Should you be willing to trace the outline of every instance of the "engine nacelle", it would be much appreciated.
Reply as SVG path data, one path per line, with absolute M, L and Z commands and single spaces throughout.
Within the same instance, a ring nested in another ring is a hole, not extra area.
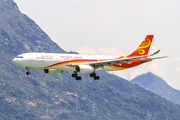
M 95 70 L 92 66 L 86 65 L 79 65 L 77 66 L 76 67 L 76 72 L 79 73 L 91 73 L 95 71 Z
M 52 69 L 44 69 L 44 72 L 47 74 L 56 74 L 64 72 L 62 71 L 64 70 Z

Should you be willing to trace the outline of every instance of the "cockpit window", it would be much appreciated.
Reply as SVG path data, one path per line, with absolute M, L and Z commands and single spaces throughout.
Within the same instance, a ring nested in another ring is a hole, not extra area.
M 17 56 L 17 58 L 23 58 L 23 56 Z

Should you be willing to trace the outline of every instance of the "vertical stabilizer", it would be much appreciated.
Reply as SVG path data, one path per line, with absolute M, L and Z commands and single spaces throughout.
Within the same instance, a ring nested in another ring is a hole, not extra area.
M 129 55 L 127 56 L 129 57 L 138 56 L 147 55 L 149 51 L 151 45 L 154 35 L 147 35 L 146 37 L 135 51 Z

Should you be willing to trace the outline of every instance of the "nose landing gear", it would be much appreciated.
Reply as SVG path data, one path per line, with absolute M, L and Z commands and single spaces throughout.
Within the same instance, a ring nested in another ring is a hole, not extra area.
M 27 72 L 26 71 L 26 75 L 30 75 L 29 69 L 30 70 L 29 68 L 26 68 Z

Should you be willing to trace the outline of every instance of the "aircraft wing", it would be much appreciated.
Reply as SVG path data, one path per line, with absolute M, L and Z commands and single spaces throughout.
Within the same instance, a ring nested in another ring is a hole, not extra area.
M 141 58 L 148 57 L 158 54 L 160 50 L 159 50 L 154 53 L 150 55 L 139 56 L 133 57 L 124 58 L 112 60 L 102 61 L 100 61 L 88 63 L 96 69 L 100 67 L 107 66 L 107 65 L 111 66 L 113 64 L 117 64 L 121 65 L 121 63 L 125 63 L 123 62 L 130 64 L 130 63 L 133 59 L 137 59 Z
M 130 64 L 130 63 L 133 59 L 137 59 L 141 58 L 148 57 L 158 54 L 160 50 L 159 50 L 154 53 L 150 55 L 139 56 L 133 57 L 123 58 L 111 60 L 100 61 L 92 62 L 84 63 L 82 64 L 78 63 L 72 64 L 68 64 L 68 66 L 74 67 L 78 65 L 88 65 L 92 66 L 96 69 L 100 67 L 101 67 L 109 65 L 110 66 L 114 64 L 119 64 L 120 66 L 120 64 L 125 62 L 126 63 Z

